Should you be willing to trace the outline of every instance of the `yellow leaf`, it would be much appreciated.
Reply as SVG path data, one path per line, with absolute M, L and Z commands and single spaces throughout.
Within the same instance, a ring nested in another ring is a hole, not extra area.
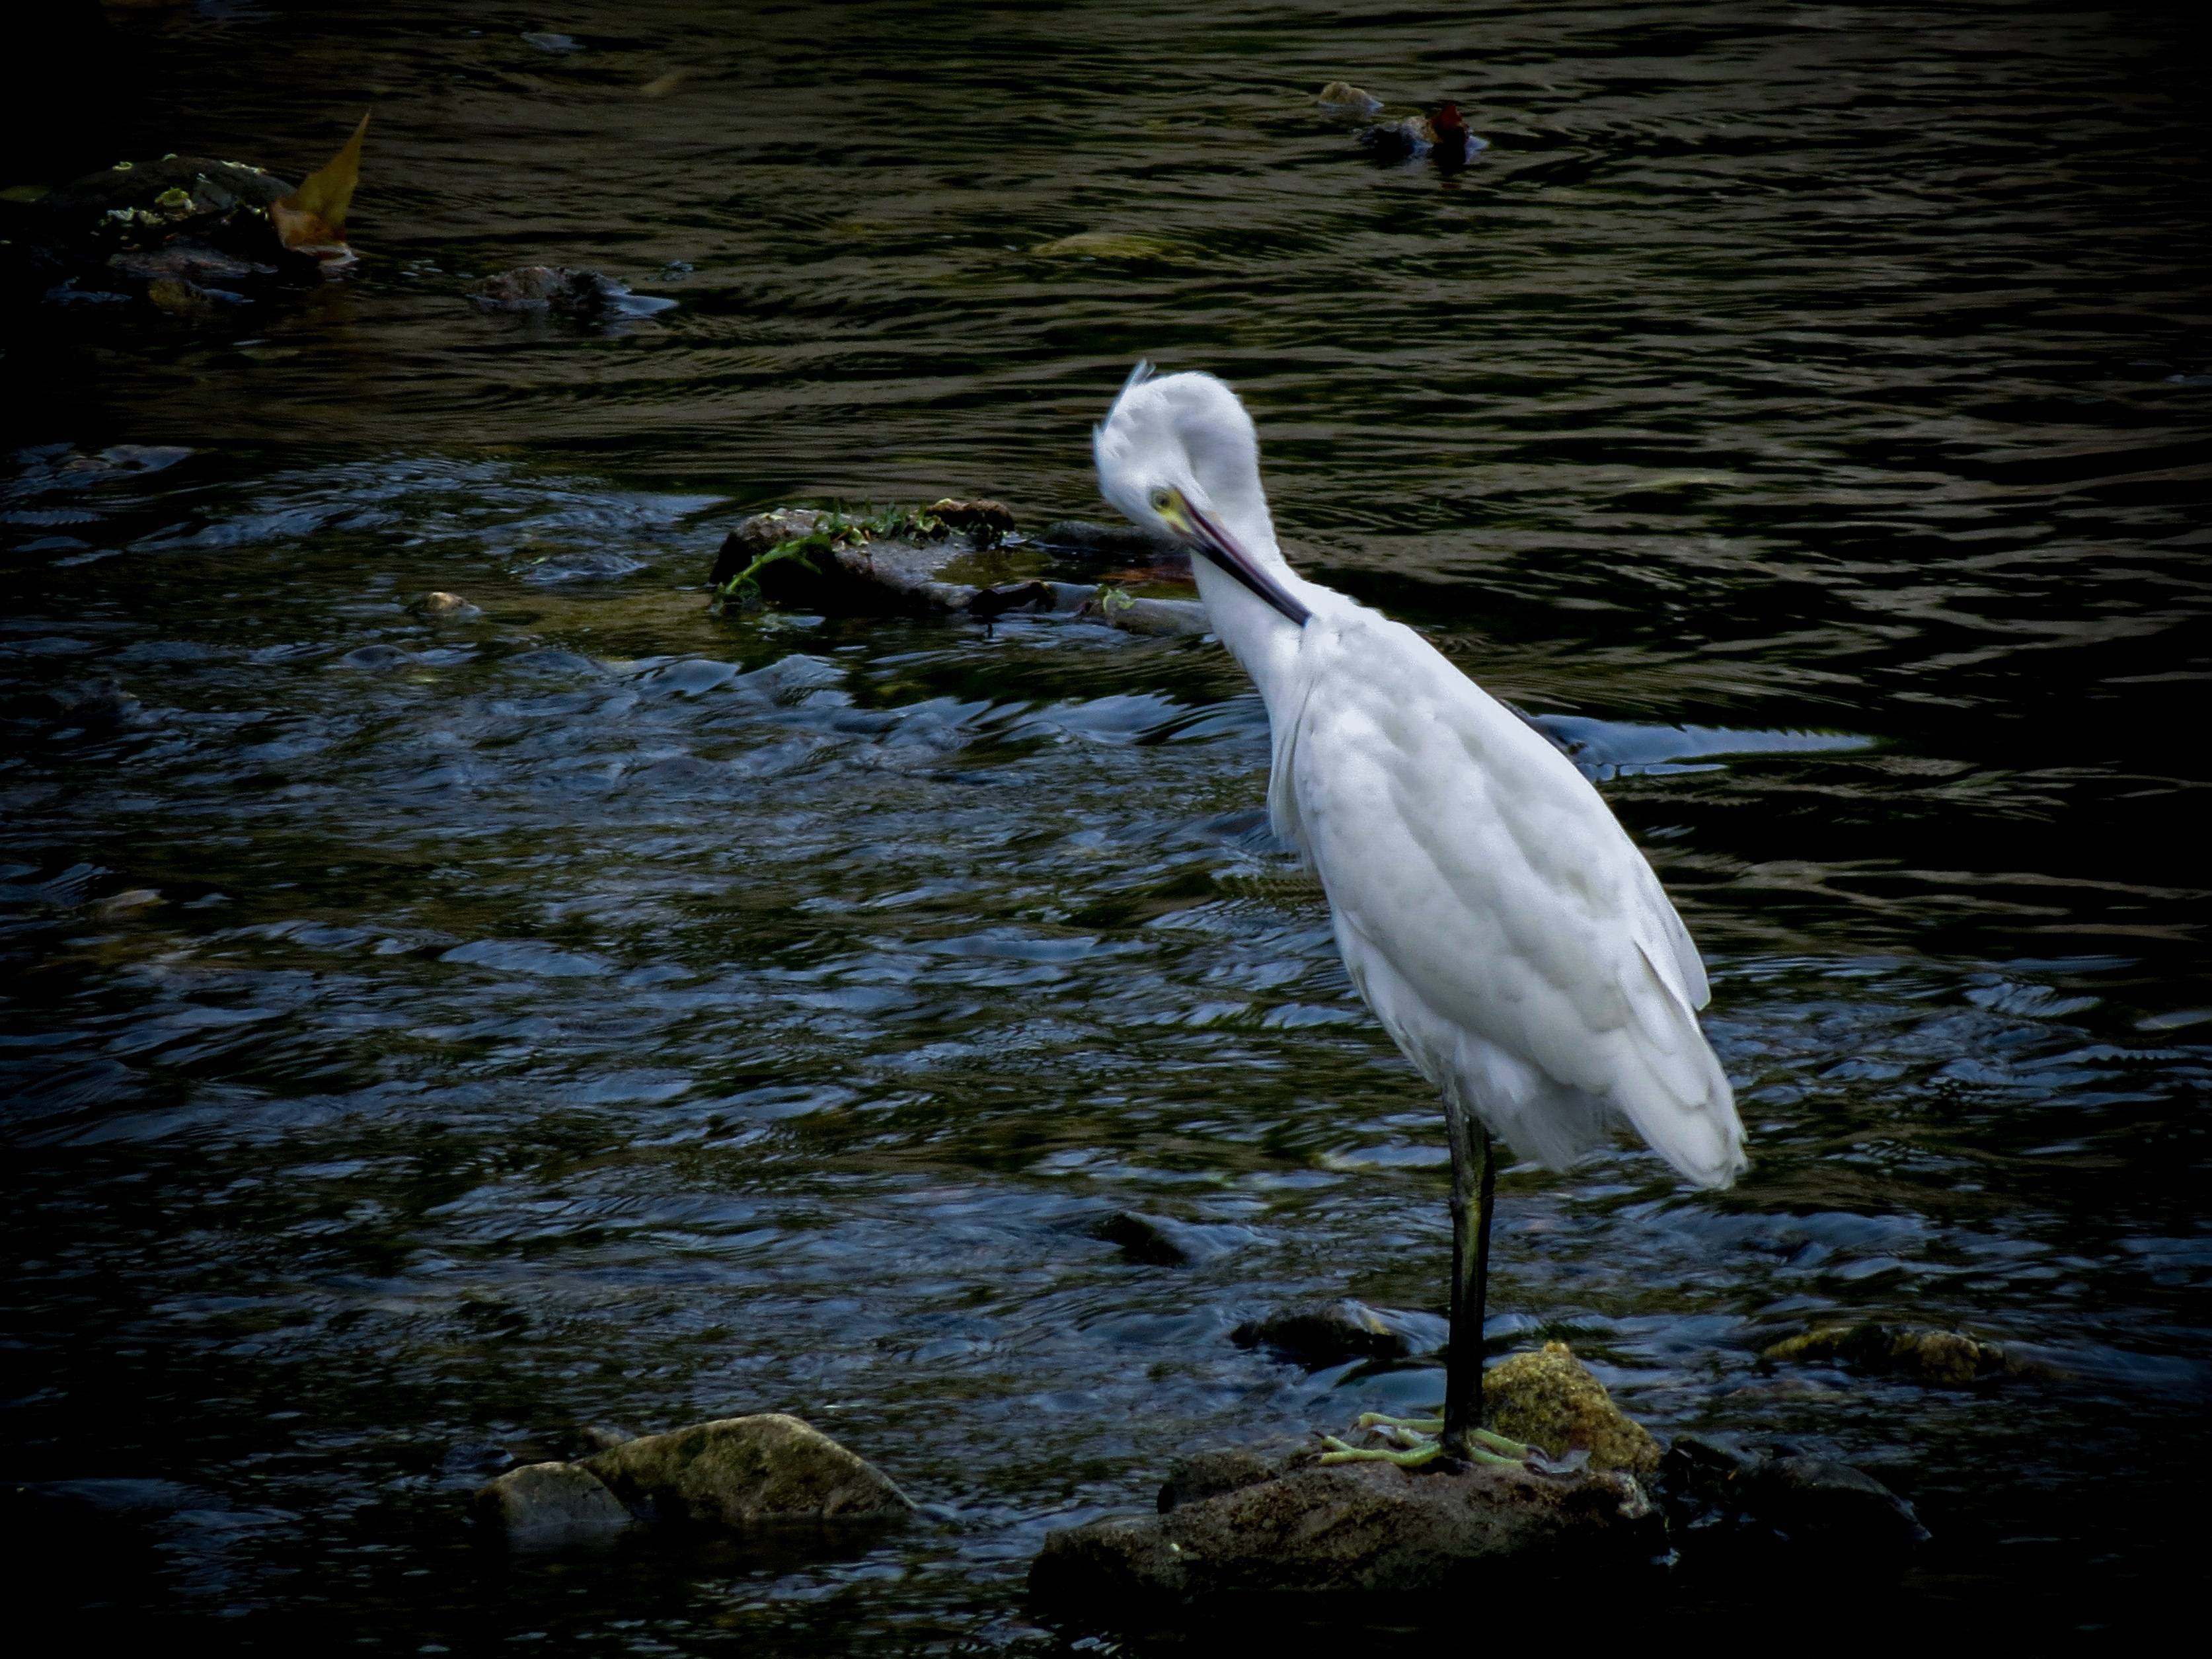
M 366 112 L 349 141 L 328 163 L 305 179 L 295 191 L 270 205 L 270 218 L 284 246 L 295 252 L 313 252 L 325 249 L 344 251 L 344 221 L 358 180 L 362 147 L 370 116 Z

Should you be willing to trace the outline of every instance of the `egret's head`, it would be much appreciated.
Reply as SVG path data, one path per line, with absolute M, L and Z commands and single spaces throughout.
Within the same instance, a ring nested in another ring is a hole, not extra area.
M 1302 624 L 1310 614 L 1305 605 L 1286 592 L 1272 567 L 1280 564 L 1259 474 L 1256 434 L 1251 419 L 1231 388 L 1211 374 L 1185 372 L 1158 378 L 1141 362 L 1094 434 L 1094 453 L 1103 495 L 1133 522 L 1175 538 L 1238 581 L 1294 623 Z

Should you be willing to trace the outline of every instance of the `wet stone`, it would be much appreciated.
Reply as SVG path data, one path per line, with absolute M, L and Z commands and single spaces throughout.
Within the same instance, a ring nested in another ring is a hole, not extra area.
M 1061 520 L 1050 522 L 1036 538 L 1042 544 L 1058 551 L 1076 553 L 1106 562 L 1137 564 L 1153 562 L 1181 552 L 1176 542 L 1133 526 L 1106 524 L 1081 520 Z
M 234 303 L 261 293 L 271 283 L 320 281 L 317 263 L 285 250 L 269 217 L 270 207 L 295 189 L 289 181 L 255 167 L 208 157 L 173 156 L 105 168 L 44 194 L 12 223 L 3 263 L 57 282 L 51 296 L 59 301 L 91 296 L 81 285 L 131 288 L 176 315 L 202 314 L 214 307 L 196 302 L 201 296 Z
M 611 1539 L 635 1524 L 630 1512 L 604 1482 L 580 1465 L 567 1462 L 540 1462 L 509 1471 L 478 1491 L 472 1507 L 480 1522 L 497 1530 L 515 1546 L 526 1548 L 545 1548 Z
M 994 544 L 1015 528 L 1016 520 L 1012 510 L 998 500 L 942 498 L 930 504 L 924 511 L 954 529 L 966 531 L 976 538 L 979 545 Z
M 639 1517 L 665 1524 L 740 1529 L 769 1522 L 889 1522 L 910 1515 L 914 1504 L 880 1470 L 796 1417 L 781 1413 L 714 1420 L 628 1442 L 583 1460 L 580 1466 L 599 1479 Z
M 1960 1388 L 2005 1375 L 2045 1375 L 2051 1368 L 2009 1353 L 2002 1345 L 1983 1342 L 1960 1331 L 1932 1327 L 1866 1322 L 1856 1325 L 1819 1328 L 1774 1344 L 1762 1352 L 1762 1359 L 1769 1364 L 1825 1360 L 1844 1363 L 1868 1371 L 1903 1376 L 1933 1384 Z
M 1175 1267 L 1187 1265 L 1191 1257 L 1157 1220 L 1128 1212 L 1117 1212 L 1097 1224 L 1091 1230 L 1091 1237 L 1119 1247 L 1127 1260 L 1140 1265 Z
M 1373 1309 L 1349 1298 L 1334 1302 L 1298 1304 L 1237 1327 L 1231 1335 L 1241 1347 L 1265 1347 L 1278 1357 L 1315 1369 L 1352 1359 L 1392 1359 L 1406 1358 L 1410 1350 L 1405 1337 L 1389 1325 Z
M 1146 1266 L 1176 1267 L 1213 1260 L 1257 1241 L 1261 1236 L 1249 1228 L 1232 1224 L 1196 1223 L 1119 1210 L 1092 1224 L 1089 1236 L 1118 1246 L 1130 1262 Z
M 465 291 L 482 308 L 491 312 L 548 313 L 584 319 L 626 315 L 634 316 L 668 308 L 674 301 L 634 295 L 626 284 L 595 270 L 531 264 L 498 273 L 471 283 Z
M 1312 1463 L 1316 1453 L 1304 1442 L 1284 1440 L 1257 1446 L 1207 1449 L 1175 1461 L 1158 1495 L 1158 1510 L 1162 1513 L 1279 1478 L 1296 1467 Z
M 442 590 L 426 592 L 410 608 L 425 618 L 462 621 L 472 619 L 482 615 L 481 609 L 457 593 Z
M 155 248 L 119 252 L 108 258 L 108 268 L 125 276 L 149 282 L 169 280 L 203 284 L 212 283 L 238 283 L 258 276 L 277 275 L 276 266 L 234 256 L 204 244 L 187 241 L 173 241 Z
M 1622 1469 L 1643 1474 L 1658 1468 L 1661 1450 L 1650 1433 L 1615 1406 L 1604 1385 L 1577 1360 L 1565 1344 L 1553 1340 L 1540 1349 L 1515 1354 L 1486 1372 L 1483 1387 L 1484 1404 L 1490 1427 L 1506 1437 L 1537 1446 L 1554 1458 L 1587 1451 L 1592 1470 Z
M 1911 1504 L 1865 1471 L 1838 1461 L 1797 1454 L 1743 1453 L 1699 1436 L 1684 1435 L 1669 1448 L 1654 1478 L 1654 1486 L 1686 1556 L 1792 1547 L 1791 1554 L 1835 1563 L 1899 1562 L 1929 1536 Z
M 1199 1601 L 1225 1595 L 1333 1595 L 1480 1591 L 1486 1566 L 1499 1570 L 1492 1587 L 1502 1591 L 1548 1569 L 1571 1569 L 1577 1575 L 1650 1563 L 1665 1547 L 1665 1520 L 1630 1475 L 1583 1471 L 1562 1477 L 1495 1465 L 1405 1470 L 1383 1462 L 1310 1467 L 1190 1501 L 1154 1516 L 1107 1518 L 1048 1534 L 1030 1572 L 1030 1595 L 1041 1605 L 1110 1608 L 1134 1601 Z
M 1077 618 L 1137 633 L 1172 635 L 1204 634 L 1208 627 L 1203 605 L 1194 601 L 1140 598 L 1078 582 L 1017 580 L 1023 574 L 1001 544 L 1012 515 L 997 502 L 952 501 L 928 508 L 946 528 L 932 535 L 890 535 L 834 547 L 813 545 L 799 556 L 759 562 L 766 554 L 834 527 L 830 515 L 799 507 L 752 515 L 727 533 L 718 551 L 709 580 L 718 592 L 750 570 L 762 601 L 838 616 L 946 616 L 989 622 L 1011 613 Z M 1146 538 L 1148 556 L 1158 545 Z

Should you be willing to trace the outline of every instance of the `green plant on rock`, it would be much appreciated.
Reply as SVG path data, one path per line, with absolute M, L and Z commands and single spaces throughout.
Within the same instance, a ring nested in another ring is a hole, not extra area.
M 762 599 L 759 573 L 769 565 L 793 560 L 811 574 L 821 574 L 821 567 L 813 562 L 816 556 L 832 556 L 838 550 L 856 548 L 877 540 L 937 540 L 949 533 L 951 526 L 927 509 L 910 509 L 891 507 L 858 518 L 835 508 L 818 514 L 808 532 L 780 541 L 767 549 L 715 591 L 721 600 L 749 607 Z

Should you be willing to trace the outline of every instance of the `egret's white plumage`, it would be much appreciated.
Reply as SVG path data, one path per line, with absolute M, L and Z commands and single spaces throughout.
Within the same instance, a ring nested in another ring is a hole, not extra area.
M 1684 1176 L 1703 1186 L 1724 1186 L 1745 1164 L 1732 1092 L 1695 1018 L 1709 992 L 1699 954 L 1649 866 L 1589 781 L 1545 738 L 1482 690 L 1413 630 L 1291 572 L 1279 551 L 1261 483 L 1251 419 L 1225 384 L 1200 373 L 1152 378 L 1140 366 L 1094 435 L 1103 490 L 1127 516 L 1192 543 L 1199 587 L 1215 630 L 1257 684 L 1273 732 L 1269 806 L 1276 833 L 1308 859 L 1324 884 L 1343 958 L 1355 985 L 1404 1053 L 1446 1097 L 1525 1155 L 1557 1169 L 1599 1141 L 1614 1119 L 1632 1126 Z

